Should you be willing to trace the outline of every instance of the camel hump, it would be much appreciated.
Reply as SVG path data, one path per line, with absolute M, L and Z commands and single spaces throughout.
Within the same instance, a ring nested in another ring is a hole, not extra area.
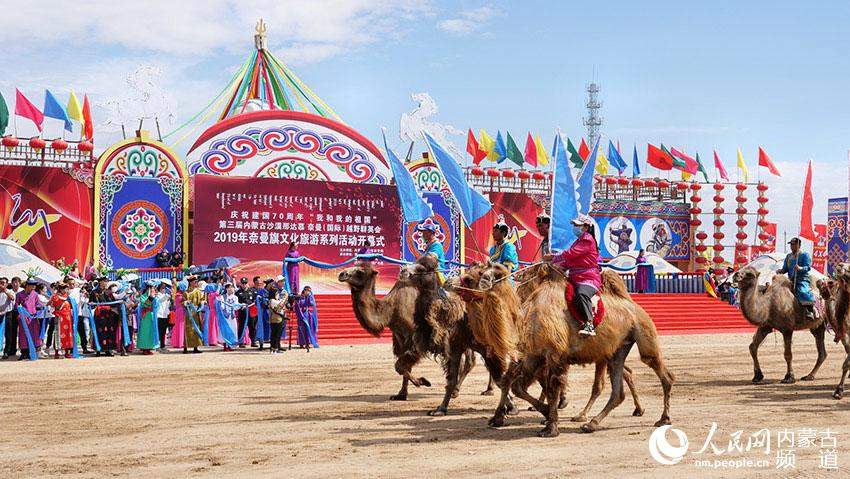
M 601 290 L 602 294 L 608 294 L 626 299 L 630 299 L 627 287 L 621 276 L 615 271 L 608 269 L 603 269 L 601 276 Z

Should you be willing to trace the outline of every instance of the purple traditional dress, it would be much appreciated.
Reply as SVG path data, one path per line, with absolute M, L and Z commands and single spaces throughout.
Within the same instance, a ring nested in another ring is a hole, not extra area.
M 292 294 L 296 294 L 300 289 L 299 267 L 299 263 L 289 262 L 291 263 L 286 263 L 286 268 L 290 291 Z M 297 249 L 289 249 L 286 255 L 286 258 L 297 258 L 301 256 Z
M 647 260 L 645 256 L 638 256 L 636 259 L 636 267 L 635 288 L 637 292 L 642 293 L 646 292 L 649 288 L 649 280 L 650 268 L 645 266 L 640 266 L 646 264 Z
M 311 292 L 300 297 L 295 303 L 295 310 L 298 326 L 297 344 L 300 346 L 309 346 L 318 347 L 317 337 L 318 323 L 316 305 L 315 300 Z

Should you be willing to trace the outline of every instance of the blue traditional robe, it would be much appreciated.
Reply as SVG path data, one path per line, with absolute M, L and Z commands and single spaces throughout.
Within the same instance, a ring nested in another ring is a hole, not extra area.
M 489 253 L 491 262 L 492 261 L 500 263 L 509 268 L 512 272 L 517 270 L 519 262 L 517 251 L 515 245 L 511 243 L 504 242 L 500 245 L 495 245 L 491 247 Z
M 445 269 L 445 255 L 442 243 L 438 241 L 435 241 L 428 245 L 424 253 L 422 254 L 432 254 L 436 256 L 439 261 L 438 266 L 439 269 Z
M 814 303 L 814 297 L 810 285 L 809 273 L 811 269 L 812 260 L 809 254 L 804 252 L 798 252 L 796 259 L 793 254 L 789 253 L 784 260 L 783 267 L 776 272 L 787 274 L 794 285 L 796 297 L 802 305 L 809 305 Z M 797 270 L 797 266 L 803 267 Z

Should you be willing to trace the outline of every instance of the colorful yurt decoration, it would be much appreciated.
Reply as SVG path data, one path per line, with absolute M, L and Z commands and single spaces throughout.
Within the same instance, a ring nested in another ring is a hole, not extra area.
M 180 158 L 164 144 L 149 138 L 147 131 L 138 131 L 136 137 L 114 145 L 100 156 L 95 169 L 95 199 L 94 258 L 97 265 L 111 269 L 126 268 L 147 268 L 157 266 L 155 256 L 164 251 L 186 253 L 188 249 L 188 175 Z

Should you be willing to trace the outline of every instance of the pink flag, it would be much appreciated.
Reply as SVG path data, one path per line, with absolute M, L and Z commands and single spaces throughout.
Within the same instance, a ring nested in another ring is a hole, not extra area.
M 729 181 L 728 177 L 727 172 L 715 150 L 714 153 L 714 157 L 715 167 L 719 172 L 721 178 L 725 181 Z
M 30 119 L 35 124 L 40 132 L 42 131 L 42 125 L 44 118 L 43 113 L 36 107 L 16 88 L 16 99 L 15 114 Z

